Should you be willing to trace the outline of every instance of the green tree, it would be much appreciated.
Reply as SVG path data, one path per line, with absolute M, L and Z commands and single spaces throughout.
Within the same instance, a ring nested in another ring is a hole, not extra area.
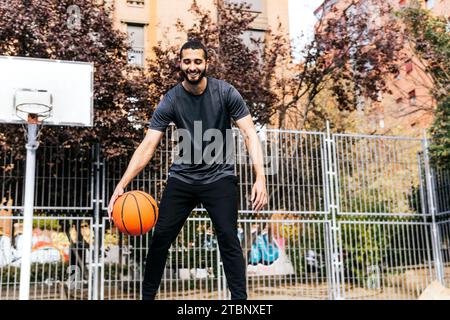
M 447 96 L 438 104 L 435 113 L 435 117 L 434 121 L 430 130 L 433 139 L 432 143 L 430 147 L 430 151 L 432 158 L 433 162 L 445 168 L 450 168 L 450 96 Z
M 433 16 L 428 10 L 422 9 L 419 3 L 415 2 L 410 6 L 400 11 L 399 14 L 405 23 L 405 39 L 418 57 L 424 62 L 425 72 L 431 77 L 433 84 L 431 88 L 431 93 L 435 100 L 437 105 L 434 113 L 435 117 L 430 132 L 433 140 L 430 149 L 433 161 L 439 165 L 448 167 L 450 162 L 450 100 L 449 96 L 450 86 L 450 35 L 448 28 L 449 20 L 442 16 Z

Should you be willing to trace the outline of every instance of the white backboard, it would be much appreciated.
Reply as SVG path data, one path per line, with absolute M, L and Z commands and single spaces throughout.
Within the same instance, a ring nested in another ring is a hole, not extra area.
M 0 122 L 7 123 L 25 123 L 22 119 L 18 117 L 15 105 L 20 102 L 28 102 L 33 100 L 34 92 L 39 92 L 36 96 L 36 102 L 51 101 L 52 105 L 51 115 L 42 124 L 47 125 L 93 126 L 93 63 L 18 57 L 0 56 Z

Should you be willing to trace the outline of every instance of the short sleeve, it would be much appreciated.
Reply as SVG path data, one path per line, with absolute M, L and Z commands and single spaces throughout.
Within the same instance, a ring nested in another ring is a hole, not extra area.
M 158 105 L 152 116 L 150 121 L 149 128 L 152 129 L 164 132 L 168 126 L 174 119 L 174 113 L 171 100 L 168 95 L 165 95 Z
M 244 100 L 239 92 L 234 87 L 230 85 L 228 89 L 227 88 L 226 96 L 227 108 L 231 117 L 234 121 L 236 121 L 250 114 L 249 110 Z

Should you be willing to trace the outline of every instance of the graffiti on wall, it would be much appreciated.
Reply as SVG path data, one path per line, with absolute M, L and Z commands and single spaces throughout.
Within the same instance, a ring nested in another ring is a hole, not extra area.
M 277 275 L 288 275 L 294 273 L 293 265 L 285 251 L 285 239 L 280 234 L 271 232 L 270 228 L 265 228 L 261 230 L 255 226 L 251 231 L 252 242 L 247 250 L 247 259 L 248 263 L 247 270 L 247 276 L 254 276 Z M 242 234 L 239 238 L 243 238 Z
M 78 250 L 88 250 L 89 245 L 76 245 L 71 248 L 70 244 L 77 244 L 77 231 L 73 225 L 69 231 L 70 241 L 66 233 L 53 230 L 45 230 L 35 227 L 32 232 L 32 248 L 30 258 L 31 263 L 36 263 L 40 264 L 60 262 L 69 262 L 71 251 Z M 23 228 L 23 223 L 14 223 L 13 232 L 5 232 L 5 230 L 0 230 L 0 267 L 9 266 L 20 267 L 23 248 L 23 236 L 22 232 Z M 82 226 L 81 231 L 84 243 L 88 243 L 89 237 L 89 227 Z M 89 255 L 84 255 L 87 259 Z

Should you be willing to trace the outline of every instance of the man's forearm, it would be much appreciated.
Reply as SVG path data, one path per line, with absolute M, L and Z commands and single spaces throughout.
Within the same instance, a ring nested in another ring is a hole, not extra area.
M 141 147 L 138 147 L 134 153 L 124 174 L 122 178 L 118 184 L 124 188 L 142 171 L 142 170 L 152 158 L 155 150 L 144 151 Z
M 255 172 L 256 178 L 265 180 L 264 167 L 264 159 L 260 141 L 255 131 L 251 131 L 246 135 L 245 140 L 248 151 L 252 161 Z

